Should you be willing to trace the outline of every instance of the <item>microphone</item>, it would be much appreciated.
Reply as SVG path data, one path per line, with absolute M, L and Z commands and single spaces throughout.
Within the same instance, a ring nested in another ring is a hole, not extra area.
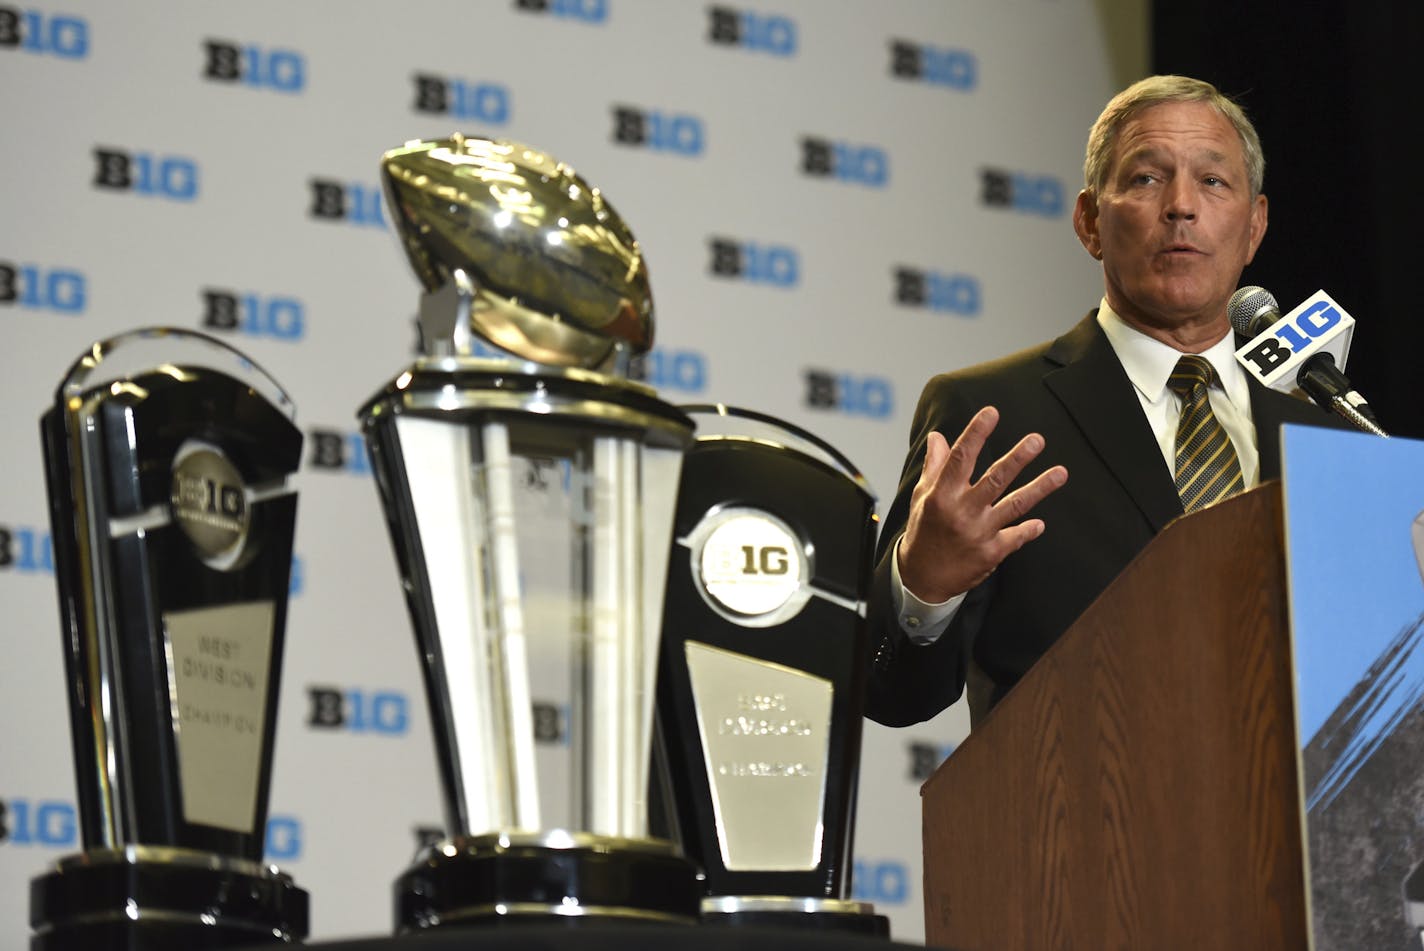
M 1255 285 L 1239 288 L 1229 301 L 1228 312 L 1233 328 L 1251 341 L 1236 351 L 1236 359 L 1255 379 L 1270 388 L 1286 394 L 1299 387 L 1318 405 L 1341 416 L 1363 431 L 1385 436 L 1366 400 L 1358 393 L 1343 372 L 1356 321 L 1322 289 L 1283 317 L 1273 294 Z

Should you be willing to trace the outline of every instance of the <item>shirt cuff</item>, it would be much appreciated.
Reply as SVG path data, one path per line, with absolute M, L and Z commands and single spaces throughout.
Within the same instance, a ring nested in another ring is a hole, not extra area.
M 961 593 L 941 602 L 934 603 L 922 601 L 902 583 L 898 564 L 900 539 L 897 539 L 894 552 L 891 559 L 891 594 L 900 629 L 913 643 L 923 646 L 933 643 L 943 634 L 957 612 L 967 593 Z

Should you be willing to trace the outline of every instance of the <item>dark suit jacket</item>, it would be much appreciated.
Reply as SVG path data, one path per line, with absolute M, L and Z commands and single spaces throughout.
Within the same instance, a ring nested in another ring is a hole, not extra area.
M 1183 511 L 1172 478 L 1126 374 L 1092 312 L 1068 333 L 1051 342 L 994 362 L 935 377 L 926 385 L 915 414 L 910 452 L 897 494 L 881 532 L 870 610 L 872 657 L 866 713 L 877 722 L 898 727 L 931 718 L 957 699 L 968 685 L 971 719 L 977 723 L 1157 533 Z M 890 595 L 890 558 L 907 519 L 910 495 L 921 470 L 928 432 L 938 429 L 952 444 L 974 413 L 985 405 L 997 406 L 1001 419 L 979 458 L 975 477 L 1030 431 L 1043 434 L 1046 448 L 1015 484 L 1022 484 L 1055 464 L 1067 466 L 1067 484 L 1041 502 L 1032 513 L 1045 519 L 1045 533 L 1006 559 L 984 583 L 969 592 L 946 632 L 930 646 L 914 645 L 900 630 Z M 1280 424 L 1286 422 L 1334 426 L 1344 423 L 1314 404 L 1264 388 L 1252 380 L 1251 403 L 1263 481 L 1279 477 Z

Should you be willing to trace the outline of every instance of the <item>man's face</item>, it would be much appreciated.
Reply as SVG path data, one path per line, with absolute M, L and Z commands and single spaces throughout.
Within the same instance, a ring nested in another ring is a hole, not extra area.
M 1223 336 L 1229 326 L 1226 308 L 1244 267 L 1252 258 L 1267 228 L 1267 204 L 1264 195 L 1252 199 L 1241 141 L 1230 122 L 1207 103 L 1169 103 L 1150 107 L 1131 119 L 1121 130 L 1102 195 L 1080 194 L 1074 216 L 1075 229 L 1086 249 L 1103 263 L 1108 304 L 1128 323 L 1153 336 L 1180 345 L 1209 344 Z

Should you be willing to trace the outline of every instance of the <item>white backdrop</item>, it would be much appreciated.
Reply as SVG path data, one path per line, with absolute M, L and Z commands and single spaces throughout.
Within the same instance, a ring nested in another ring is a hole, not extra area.
M 221 335 L 270 371 L 292 394 L 306 438 L 267 854 L 312 894 L 314 939 L 390 931 L 390 884 L 442 812 L 414 646 L 388 538 L 356 431 L 355 409 L 412 358 L 417 285 L 376 204 L 379 155 L 409 139 L 463 132 L 516 139 L 553 153 L 599 187 L 637 234 L 649 262 L 659 324 L 648 380 L 671 402 L 725 401 L 780 416 L 824 437 L 862 467 L 885 508 L 893 492 L 919 387 L 932 374 L 1014 350 L 1065 329 L 1099 298 L 1099 271 L 1074 240 L 1069 219 L 1087 126 L 1146 47 L 1134 38 L 1122 68 L 1092 0 L 750 1 L 730 6 L 669 0 L 501 0 L 198 3 L 0 2 L 0 337 L 1 341 L 0 494 L 0 929 L 12 947 L 26 931 L 27 880 L 79 846 L 37 420 L 68 365 L 94 341 L 139 326 L 167 324 Z M 897 940 L 922 940 L 918 784 L 964 734 L 968 719 L 956 707 L 928 725 L 866 730 L 856 854 L 856 895 L 889 914 Z M 342 723 L 316 712 L 331 690 L 342 695 Z

